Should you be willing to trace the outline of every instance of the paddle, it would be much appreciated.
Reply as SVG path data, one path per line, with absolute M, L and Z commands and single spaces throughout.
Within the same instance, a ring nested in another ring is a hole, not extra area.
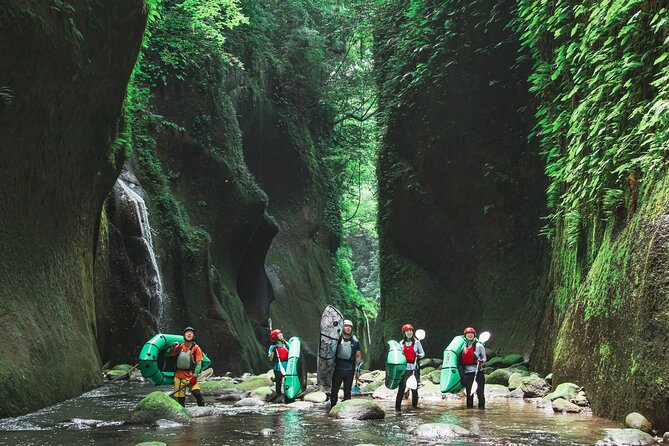
M 214 374 L 213 368 L 209 368 L 202 372 L 201 372 L 198 378 L 198 382 L 203 382 Z M 176 390 L 175 390 L 170 393 L 169 392 L 169 396 L 172 396 L 190 386 L 190 382 L 187 383 Z
M 470 391 L 470 395 L 471 395 L 475 394 L 478 388 L 478 385 L 476 380 L 478 371 L 479 369 L 479 364 L 477 364 L 476 371 L 475 370 L 474 380 Z M 479 341 L 483 344 L 488 341 L 491 335 L 490 332 L 484 332 L 479 336 Z
M 408 378 L 406 383 L 406 387 L 411 390 L 417 390 L 418 386 L 417 380 L 415 376 L 416 367 L 418 358 L 417 359 L 417 355 L 414 361 L 414 366 L 412 375 Z M 417 340 L 421 341 L 425 338 L 426 334 L 423 329 L 416 330 L 415 336 Z
M 354 374 L 355 372 L 355 377 L 356 383 L 354 387 L 352 388 L 352 392 L 357 394 L 361 394 L 361 390 L 359 386 L 359 376 L 361 368 L 362 364 L 363 365 L 364 361 L 361 360 L 357 365 Z
M 276 351 L 276 347 L 274 353 L 279 366 L 280 370 L 282 374 L 285 378 L 286 375 L 286 372 L 284 368 L 277 352 Z M 268 322 L 270 331 L 272 331 L 272 322 L 271 318 L 268 318 Z M 283 341 L 284 343 L 285 345 L 285 341 Z

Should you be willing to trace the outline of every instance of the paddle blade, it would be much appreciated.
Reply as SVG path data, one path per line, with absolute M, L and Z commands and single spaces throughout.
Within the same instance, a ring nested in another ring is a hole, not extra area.
M 411 390 L 416 390 L 418 386 L 418 384 L 415 376 L 413 375 L 412 375 L 407 379 L 406 386 L 407 388 Z
M 421 329 L 420 329 L 415 332 L 415 336 L 417 339 L 422 341 L 426 336 L 426 334 L 425 330 Z
M 479 337 L 478 338 L 479 341 L 483 343 L 487 342 L 490 338 L 491 337 L 491 333 L 487 331 L 482 333 L 481 333 Z
M 471 388 L 470 395 L 474 395 L 476 392 L 478 388 L 478 385 L 476 381 L 474 381 Z

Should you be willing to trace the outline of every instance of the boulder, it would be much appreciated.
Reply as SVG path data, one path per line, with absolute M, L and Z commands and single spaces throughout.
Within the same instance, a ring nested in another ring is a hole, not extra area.
M 624 424 L 626 428 L 637 429 L 647 433 L 651 433 L 652 427 L 651 422 L 641 414 L 636 412 L 632 412 L 626 416 Z
M 549 373 L 544 379 L 548 384 L 552 385 L 553 373 Z
M 238 386 L 238 385 L 228 380 L 211 380 L 200 383 L 201 391 L 202 395 L 207 396 L 218 396 L 232 394 L 237 394 L 241 395 L 243 392 Z
M 428 399 L 441 399 L 441 395 L 440 386 L 432 382 L 428 381 L 419 387 L 419 393 L 421 398 Z
M 265 375 L 258 376 L 252 377 L 237 385 L 240 390 L 245 391 L 249 391 L 254 390 L 258 388 L 268 386 L 272 386 L 273 382 Z
M 197 418 L 211 416 L 217 416 L 223 414 L 223 409 L 213 406 L 193 406 L 186 409 L 192 418 Z
M 411 431 L 412 434 L 421 438 L 436 439 L 449 439 L 461 437 L 476 437 L 468 430 L 458 425 L 443 423 L 427 423 L 420 425 Z
M 303 411 L 307 411 L 313 409 L 314 405 L 316 405 L 312 402 L 306 401 L 295 401 L 291 403 L 286 405 L 286 407 L 294 410 Z
M 126 372 L 134 368 L 133 367 L 133 366 L 129 364 L 119 364 L 115 366 L 110 370 L 117 370 L 126 371 Z
M 249 397 L 258 399 L 262 401 L 271 401 L 277 396 L 272 387 L 268 386 L 262 386 L 264 387 L 259 387 L 251 391 Z
M 442 364 L 442 359 L 436 358 L 425 358 L 419 361 L 419 363 L 422 370 L 423 369 L 427 367 L 433 367 L 436 369 L 440 368 Z
M 437 369 L 434 367 L 429 366 L 420 370 L 421 376 L 427 376 L 431 373 Z
M 588 407 L 590 404 L 588 399 L 584 391 L 580 391 L 577 395 L 577 396 L 569 400 L 573 403 L 579 406 L 584 407 Z
M 367 420 L 381 419 L 385 418 L 385 412 L 378 404 L 371 400 L 367 399 L 352 399 L 350 400 L 342 401 L 330 409 L 328 416 L 337 419 L 344 419 Z
M 391 399 L 395 398 L 396 393 L 397 389 L 393 390 L 389 389 L 384 385 L 382 385 L 373 392 L 372 397 L 378 399 Z
M 257 407 L 264 406 L 265 402 L 255 398 L 243 398 L 235 403 L 234 406 L 237 407 Z
M 371 382 L 365 383 L 361 388 L 362 393 L 373 392 L 384 385 L 385 384 L 381 381 L 373 381 Z
M 485 396 L 493 398 L 498 397 L 506 397 L 510 392 L 508 388 L 504 385 L 496 384 L 485 384 Z
M 378 381 L 383 382 L 385 378 L 385 371 L 376 370 L 361 375 L 359 379 L 362 382 L 369 382 Z
M 433 370 L 428 376 L 429 380 L 433 383 L 436 384 L 440 384 L 440 380 L 441 372 L 440 370 Z
M 516 398 L 520 399 L 524 398 L 524 393 L 521 388 L 516 388 L 516 389 L 512 391 L 505 395 L 508 398 Z
M 554 412 L 567 413 L 580 413 L 583 409 L 580 407 L 563 398 L 558 398 L 552 401 L 552 407 Z
M 493 368 L 493 369 L 504 368 L 523 363 L 523 356 L 519 354 L 510 354 L 505 356 L 498 356 L 491 359 L 486 362 L 486 367 Z
M 304 395 L 303 400 L 307 402 L 316 403 L 322 403 L 326 401 L 328 397 L 324 392 L 320 391 L 315 391 Z
M 669 431 L 667 432 L 665 432 L 663 436 L 663 443 L 668 444 L 669 444 Z
M 508 381 L 508 386 L 509 390 L 515 390 L 519 387 L 522 380 L 526 375 L 520 372 L 516 372 L 511 374 Z
M 604 429 L 605 433 L 605 438 L 597 442 L 596 445 L 618 445 L 641 446 L 656 444 L 654 437 L 638 429 L 624 428 L 626 429 Z
M 261 430 L 260 434 L 264 437 L 269 437 L 275 434 L 277 432 L 273 429 L 269 428 L 265 428 Z
M 556 389 L 552 392 L 547 395 L 547 398 L 553 401 L 560 398 L 564 399 L 568 401 L 577 396 L 582 389 L 581 387 L 572 383 L 566 382 L 558 385 Z
M 510 377 L 513 373 L 508 369 L 504 368 L 500 368 L 495 370 L 491 373 L 489 375 L 485 376 L 485 380 L 486 384 L 496 384 L 506 386 L 508 386 Z
M 161 419 L 164 419 L 184 423 L 189 421 L 190 416 L 186 410 L 175 400 L 161 391 L 154 391 L 140 401 L 129 415 L 126 421 L 127 424 L 152 424 Z
M 164 419 L 160 419 L 153 423 L 153 424 L 156 428 L 161 429 L 175 429 L 180 428 L 183 426 L 181 423 L 169 420 Z
M 529 398 L 542 397 L 546 396 L 550 391 L 550 386 L 541 378 L 534 375 L 522 378 L 519 388 L 523 390 L 525 398 Z

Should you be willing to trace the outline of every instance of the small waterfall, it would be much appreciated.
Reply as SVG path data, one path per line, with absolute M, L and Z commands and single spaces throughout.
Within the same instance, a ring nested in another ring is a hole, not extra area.
M 167 302 L 167 298 L 163 290 L 163 285 L 155 252 L 147 206 L 143 198 L 136 192 L 132 188 L 134 184 L 129 184 L 119 177 L 118 182 L 123 192 L 127 195 L 129 202 L 133 205 L 141 231 L 141 241 L 148 255 L 150 262 L 150 270 L 145 273 L 145 281 L 149 289 L 151 295 L 150 310 L 156 320 L 159 329 L 162 331 L 166 328 L 164 325 L 164 318 Z

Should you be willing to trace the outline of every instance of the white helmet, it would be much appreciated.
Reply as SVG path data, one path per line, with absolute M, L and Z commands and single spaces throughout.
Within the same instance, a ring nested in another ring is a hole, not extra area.
M 353 327 L 353 325 L 352 321 L 348 320 L 344 320 L 343 325 L 345 326 L 349 326 Z

